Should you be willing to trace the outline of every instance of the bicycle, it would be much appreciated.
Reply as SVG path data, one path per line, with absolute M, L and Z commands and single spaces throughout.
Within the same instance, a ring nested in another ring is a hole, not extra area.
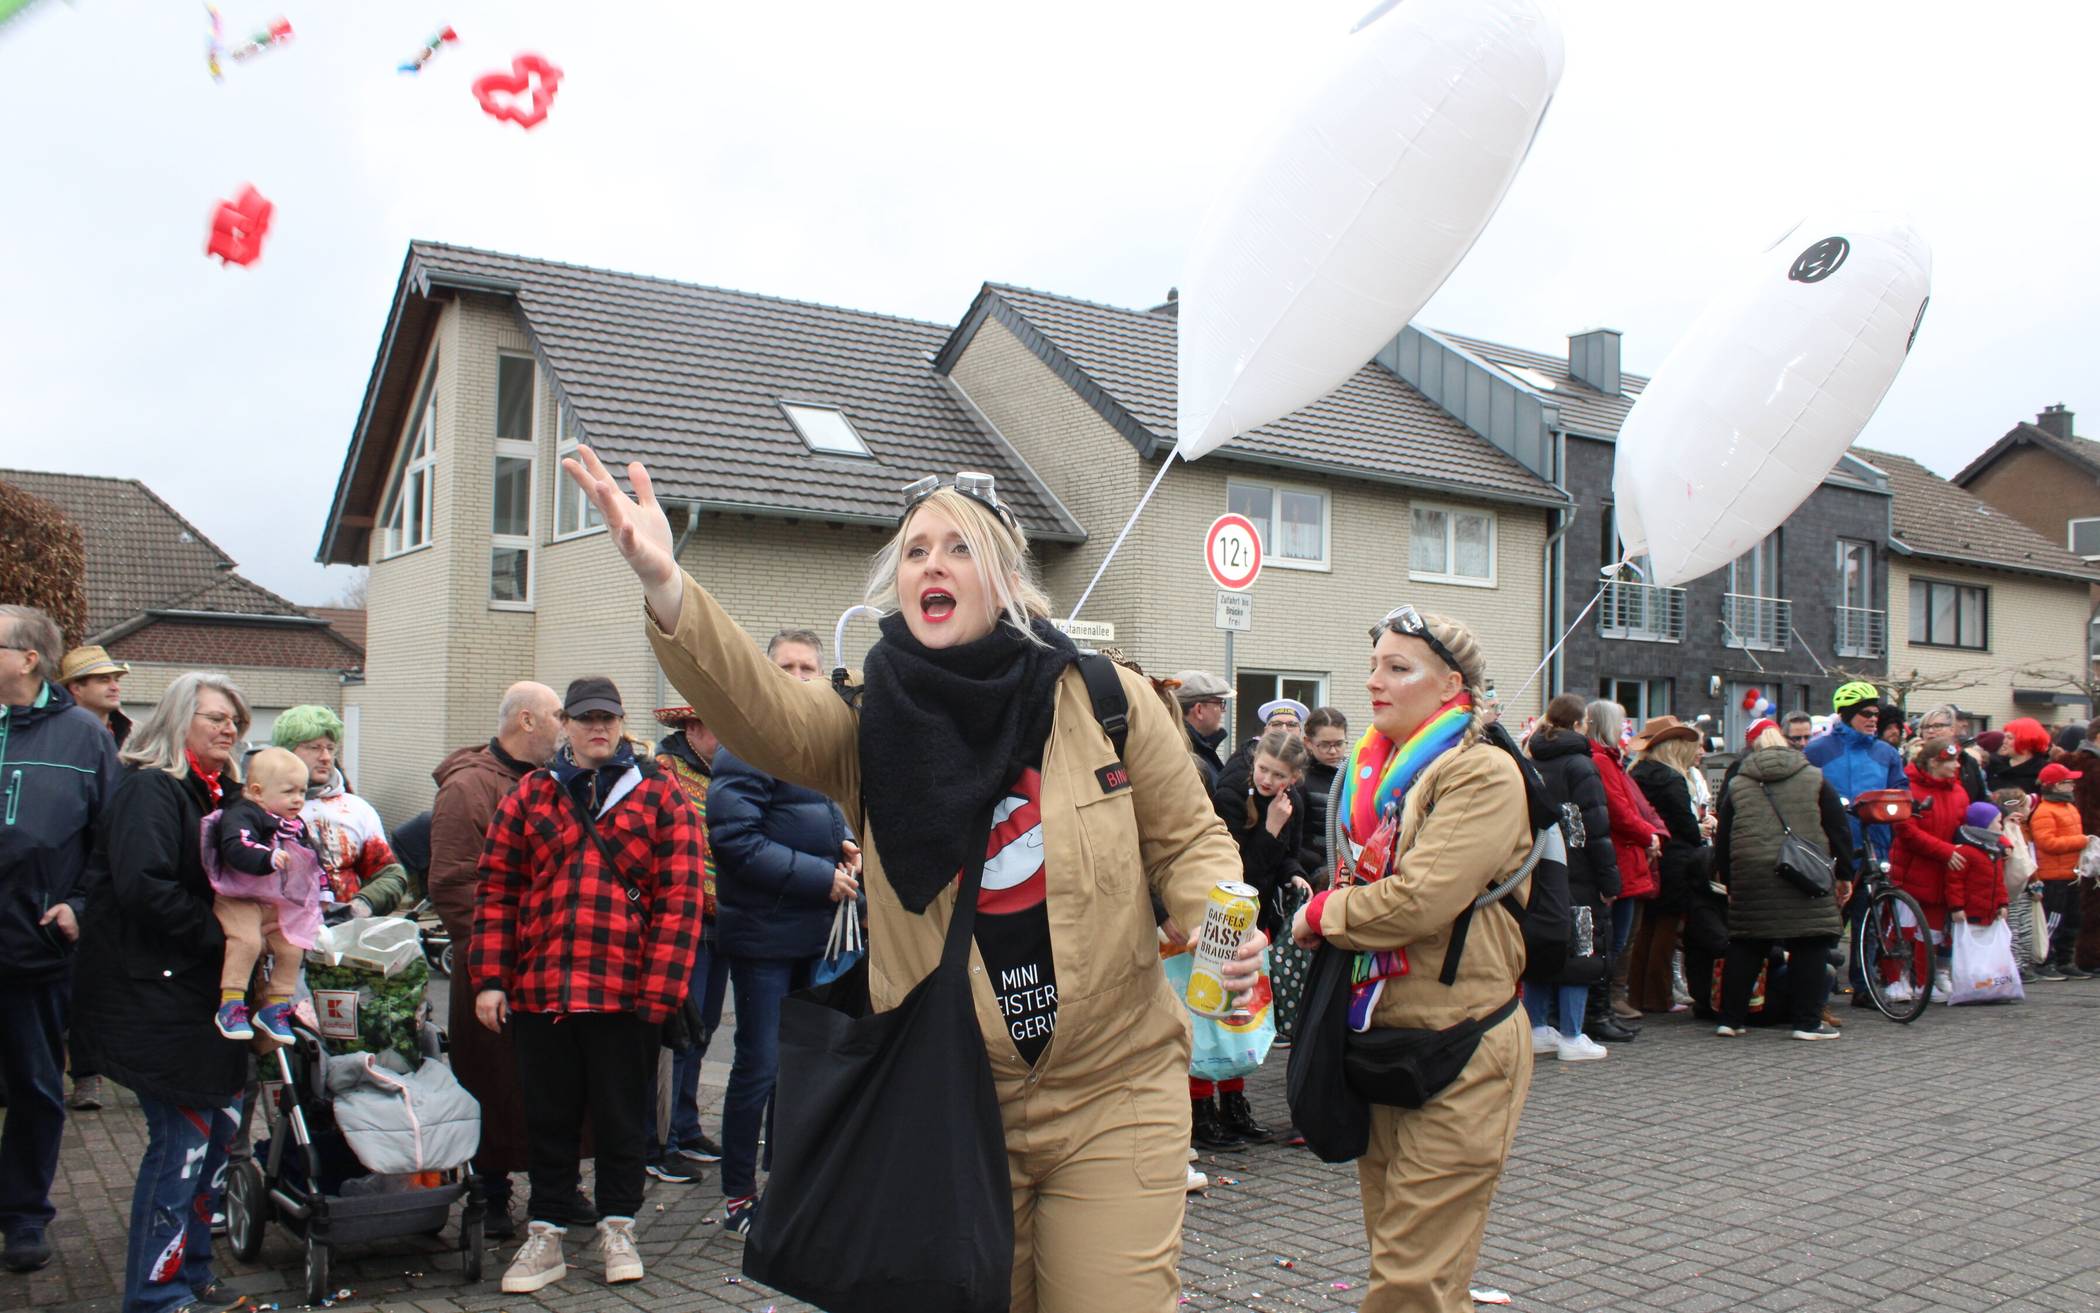
M 1860 955 L 1860 973 L 1873 1005 L 1891 1020 L 1905 1025 L 1923 1015 L 1929 1005 L 1934 982 L 1931 931 L 1919 902 L 1889 881 L 1889 864 L 1875 857 L 1869 844 L 1861 866 L 1863 912 L 1855 925 L 1854 951 Z M 1889 789 L 1866 791 L 1848 806 L 1864 824 L 1892 824 L 1910 819 L 1914 803 L 1907 791 Z

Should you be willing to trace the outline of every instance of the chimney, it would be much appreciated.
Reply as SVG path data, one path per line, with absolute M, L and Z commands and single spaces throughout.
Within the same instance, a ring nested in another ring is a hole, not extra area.
M 2055 437 L 2062 439 L 2070 439 L 2073 435 L 2073 424 L 2074 414 L 2062 404 L 2058 403 L 2045 408 L 2037 417 L 2036 426 Z
M 1573 378 L 1606 395 L 1616 396 L 1621 394 L 1621 373 L 1620 368 L 1621 336 L 1618 330 L 1598 327 L 1569 335 L 1569 371 Z
M 1169 287 L 1165 302 L 1149 308 L 1146 313 L 1178 319 L 1178 287 Z

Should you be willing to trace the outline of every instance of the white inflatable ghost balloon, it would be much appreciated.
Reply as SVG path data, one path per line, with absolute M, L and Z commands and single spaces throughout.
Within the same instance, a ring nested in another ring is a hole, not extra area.
M 1299 105 L 1212 206 L 1197 237 L 1180 287 L 1178 451 L 1193 461 L 1235 436 L 1315 401 L 1345 381 L 1420 310 L 1469 250 L 1513 181 L 1557 86 L 1563 65 L 1562 34 L 1534 0 L 1384 0 L 1340 44 Z
M 1703 313 L 1641 394 L 1621 430 L 1615 454 L 1614 492 L 1629 555 L 1650 555 L 1649 582 L 1675 586 L 1728 564 L 1780 525 L 1814 490 L 1857 437 L 1894 381 L 1921 324 L 1930 290 L 1931 256 L 1928 244 L 1905 220 L 1885 215 L 1805 220 L 1761 255 Z

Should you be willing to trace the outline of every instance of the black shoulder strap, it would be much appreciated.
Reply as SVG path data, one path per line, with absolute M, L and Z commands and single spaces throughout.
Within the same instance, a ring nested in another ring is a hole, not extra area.
M 1098 653 L 1087 653 L 1079 657 L 1078 664 L 1088 690 L 1095 716 L 1110 740 L 1119 759 L 1124 757 L 1129 733 L 1129 704 L 1112 659 Z
M 568 801 L 578 817 L 581 827 L 599 851 L 607 868 L 622 886 L 630 909 L 640 921 L 644 932 L 648 929 L 651 917 L 638 885 L 619 864 L 586 806 L 556 779 L 555 789 Z

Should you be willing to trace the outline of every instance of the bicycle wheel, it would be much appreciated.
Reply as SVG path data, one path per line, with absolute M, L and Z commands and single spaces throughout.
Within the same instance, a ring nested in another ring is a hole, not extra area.
M 1921 1016 L 1929 1005 L 1933 982 L 1930 931 L 1919 903 L 1910 895 L 1898 889 L 1883 889 L 1869 901 L 1860 929 L 1861 970 L 1871 999 L 1884 1016 L 1899 1023 L 1909 1023 Z M 1919 966 L 1921 940 L 1924 946 L 1925 967 Z

